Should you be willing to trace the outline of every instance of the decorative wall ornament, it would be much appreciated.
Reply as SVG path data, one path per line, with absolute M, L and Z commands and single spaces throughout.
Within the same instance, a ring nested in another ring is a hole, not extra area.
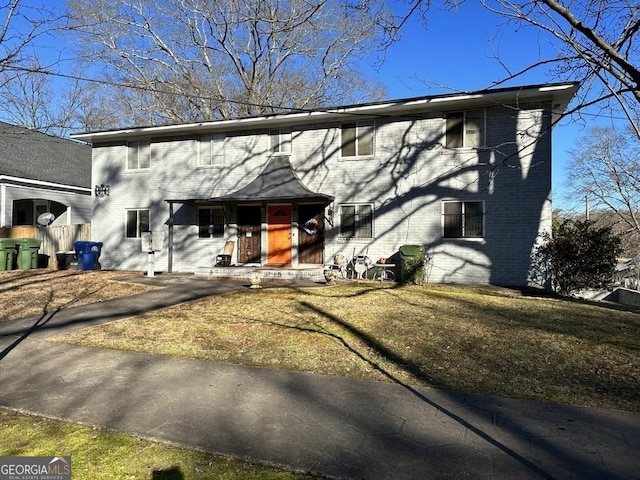
M 313 236 L 317 234 L 318 232 L 318 224 L 317 219 L 313 218 L 305 222 L 305 223 L 302 227 L 302 228 L 308 235 Z
M 100 185 L 95 185 L 94 190 L 96 198 L 97 197 L 103 197 L 110 196 L 110 185 L 108 184 L 102 184 Z

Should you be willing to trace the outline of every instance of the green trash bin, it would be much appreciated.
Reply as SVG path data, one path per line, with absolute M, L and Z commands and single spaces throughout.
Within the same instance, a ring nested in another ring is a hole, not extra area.
M 18 248 L 18 255 L 17 259 L 18 269 L 25 270 L 34 269 L 38 269 L 38 253 L 42 240 L 30 238 L 23 238 L 21 239 L 16 239 L 15 241 Z
M 423 284 L 425 281 L 425 269 L 424 260 L 425 256 L 424 247 L 420 245 L 404 245 L 399 248 L 400 258 L 400 265 L 401 281 L 404 283 L 411 283 L 419 285 Z
M 15 250 L 15 239 L 2 238 L 0 241 L 0 271 L 5 271 L 13 269 L 14 256 Z

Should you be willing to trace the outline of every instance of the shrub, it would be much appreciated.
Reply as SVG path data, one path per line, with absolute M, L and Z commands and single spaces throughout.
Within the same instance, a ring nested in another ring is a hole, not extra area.
M 586 220 L 565 220 L 554 223 L 551 235 L 546 234 L 544 243 L 539 252 L 546 259 L 554 288 L 557 292 L 563 295 L 569 295 L 577 290 L 585 288 L 600 288 L 613 277 L 618 258 L 622 251 L 621 239 L 613 233 L 611 227 L 595 227 L 592 221 Z

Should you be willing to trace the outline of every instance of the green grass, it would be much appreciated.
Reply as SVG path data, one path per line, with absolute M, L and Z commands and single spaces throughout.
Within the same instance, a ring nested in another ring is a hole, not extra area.
M 383 287 L 376 283 L 349 283 L 323 288 L 250 290 L 189 303 L 154 313 L 68 334 L 57 340 L 87 345 L 313 372 L 411 384 L 468 392 L 545 400 L 576 405 L 640 411 L 640 314 L 566 300 L 527 297 L 480 289 L 408 286 Z
M 205 479 L 226 480 L 296 480 L 318 478 L 306 475 L 292 473 L 268 466 L 264 466 L 181 448 L 177 448 L 123 434 L 65 422 L 16 413 L 0 408 L 0 456 L 72 456 L 72 479 L 77 480 L 108 480 L 121 479 L 178 480 Z

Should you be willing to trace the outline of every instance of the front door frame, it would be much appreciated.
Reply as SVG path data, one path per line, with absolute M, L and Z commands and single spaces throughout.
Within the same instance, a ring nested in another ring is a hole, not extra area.
M 239 264 L 261 264 L 262 248 L 261 249 L 262 239 L 262 214 L 261 205 L 238 205 L 236 211 L 237 230 L 238 238 L 237 255 Z M 244 213 L 239 211 L 245 209 Z

